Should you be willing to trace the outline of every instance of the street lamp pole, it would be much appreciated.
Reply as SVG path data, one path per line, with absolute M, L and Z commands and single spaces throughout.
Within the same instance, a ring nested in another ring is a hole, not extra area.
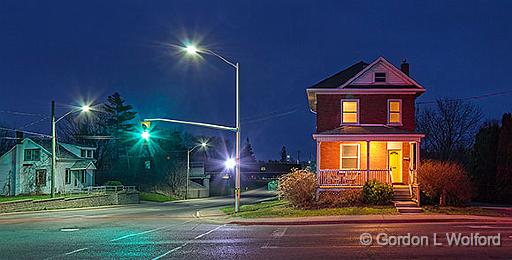
M 189 189 L 190 169 L 190 155 L 192 152 L 194 150 L 199 147 L 201 147 L 205 148 L 207 145 L 207 143 L 205 142 L 201 142 L 203 143 L 197 145 L 192 148 L 187 150 L 187 169 L 186 186 L 186 191 L 185 198 L 187 201 L 188 197 Z
M 236 72 L 236 128 L 236 154 L 235 161 L 236 159 L 235 182 L 235 209 L 234 207 L 235 212 L 239 212 L 240 204 L 240 191 L 241 193 L 240 186 L 241 186 L 240 181 L 241 176 L 240 171 L 240 137 L 241 139 L 240 132 L 240 103 L 239 96 L 240 98 L 239 87 L 239 72 L 240 66 L 238 62 L 235 64 Z
M 54 198 L 55 194 L 55 183 L 56 163 L 56 130 L 55 125 L 56 127 L 55 112 L 55 102 L 56 101 L 52 100 L 51 107 L 52 128 L 52 151 L 51 172 L 51 183 L 50 187 L 51 191 L 51 198 Z
M 51 128 L 52 134 L 52 152 L 51 169 L 50 192 L 51 198 L 54 198 L 56 189 L 55 186 L 56 164 L 57 157 L 56 156 L 57 139 L 56 138 L 56 123 L 68 115 L 79 111 L 85 112 L 89 112 L 92 108 L 88 105 L 84 105 L 79 109 L 73 109 L 68 112 L 59 118 L 55 120 L 55 102 L 56 101 L 52 100 L 51 105 L 51 118 L 52 124 Z

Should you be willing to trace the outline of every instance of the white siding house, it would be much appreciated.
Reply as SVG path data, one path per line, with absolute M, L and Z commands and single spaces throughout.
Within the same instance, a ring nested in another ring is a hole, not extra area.
M 14 147 L 0 157 L 0 195 L 9 196 L 13 196 L 21 194 L 31 194 L 35 193 L 46 194 L 50 194 L 51 164 L 51 140 L 47 139 L 38 140 L 38 139 L 25 138 L 19 141 Z M 96 168 L 93 157 L 95 149 L 93 148 L 59 142 L 57 148 L 57 160 L 55 178 L 56 193 L 62 193 L 77 188 L 82 188 L 94 185 L 94 176 Z

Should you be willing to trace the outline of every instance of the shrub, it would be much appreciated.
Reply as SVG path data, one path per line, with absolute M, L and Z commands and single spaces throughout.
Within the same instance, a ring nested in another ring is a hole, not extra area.
M 394 192 L 392 186 L 388 184 L 379 182 L 375 180 L 369 180 L 364 184 L 363 189 L 363 199 L 364 203 L 368 204 L 377 205 L 381 205 L 390 204 L 393 198 Z
M 103 185 L 108 186 L 123 186 L 122 182 L 117 180 L 110 180 L 104 183 L 106 184 Z
M 362 204 L 362 191 L 359 189 L 346 189 L 341 191 L 329 191 L 321 192 L 319 195 L 318 205 L 322 207 L 341 207 L 354 206 Z
M 283 198 L 288 200 L 294 207 L 303 208 L 309 208 L 314 204 L 317 185 L 317 179 L 315 174 L 307 170 L 300 170 L 293 168 L 289 174 L 284 175 L 279 178 L 278 190 L 278 194 Z
M 470 181 L 466 174 L 464 168 L 459 163 L 453 162 L 447 162 L 432 160 L 427 160 L 422 162 L 418 170 L 418 183 L 427 196 L 433 199 L 439 198 L 439 206 L 446 206 L 447 202 L 452 205 L 460 205 L 468 202 L 471 196 L 471 186 Z

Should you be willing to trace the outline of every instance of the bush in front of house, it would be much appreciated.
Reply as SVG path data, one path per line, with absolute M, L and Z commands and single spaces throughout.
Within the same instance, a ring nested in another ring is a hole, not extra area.
M 363 189 L 363 201 L 365 204 L 378 205 L 383 205 L 390 204 L 392 201 L 394 193 L 392 186 L 386 183 L 382 183 L 375 180 L 369 180 L 364 184 Z
M 315 201 L 315 197 L 317 185 L 317 179 L 315 174 L 310 171 L 306 170 L 301 170 L 294 168 L 291 172 L 287 174 L 280 177 L 277 190 L 280 197 L 285 199 L 289 201 L 292 206 L 299 208 L 309 208 L 314 205 Z
M 318 202 L 318 206 L 323 207 L 328 207 L 332 208 L 339 207 L 349 207 L 361 205 L 363 201 L 363 192 L 359 189 L 346 189 L 339 191 L 324 191 L 319 194 Z
M 431 160 L 424 160 L 421 164 L 418 170 L 418 182 L 421 189 L 430 200 L 439 199 L 439 206 L 454 205 L 459 205 L 466 204 L 471 197 L 471 184 L 469 179 L 465 172 L 464 167 L 458 163 L 454 162 Z

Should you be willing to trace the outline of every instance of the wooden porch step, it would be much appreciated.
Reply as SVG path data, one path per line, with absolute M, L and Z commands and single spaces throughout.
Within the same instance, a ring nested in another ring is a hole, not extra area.
M 416 202 L 409 200 L 407 201 L 394 201 L 395 208 L 396 207 L 417 207 L 417 206 Z

